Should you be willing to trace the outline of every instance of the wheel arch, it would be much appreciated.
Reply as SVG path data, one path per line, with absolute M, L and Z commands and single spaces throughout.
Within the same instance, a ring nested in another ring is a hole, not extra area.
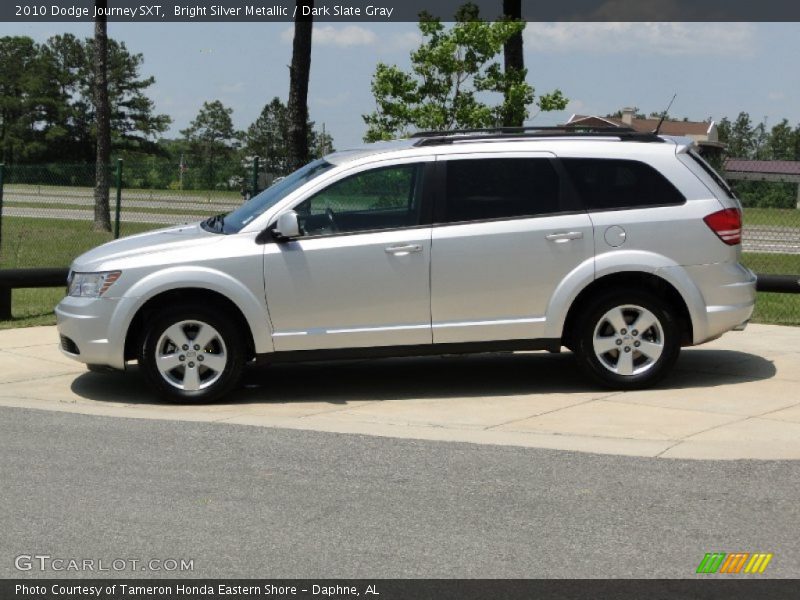
M 683 296 L 673 284 L 656 274 L 643 271 L 622 271 L 604 275 L 592 281 L 579 292 L 567 311 L 561 335 L 563 345 L 572 348 L 574 344 L 574 336 L 576 332 L 576 326 L 580 316 L 592 300 L 600 294 L 607 291 L 621 288 L 642 291 L 647 291 L 665 300 L 675 309 L 681 332 L 681 345 L 692 345 L 694 337 L 694 325 L 688 305 Z
M 267 353 L 273 350 L 269 317 L 264 299 L 258 297 L 243 283 L 229 274 L 208 268 L 183 266 L 162 270 L 144 277 L 129 290 L 127 296 L 136 301 L 123 311 L 117 311 L 110 330 L 120 332 L 125 361 L 137 354 L 131 350 L 141 338 L 141 333 L 148 317 L 158 310 L 179 303 L 204 304 L 217 307 L 234 317 L 241 326 L 248 342 L 248 349 L 252 349 L 253 353 Z
M 225 295 L 217 291 L 204 288 L 182 287 L 163 291 L 151 297 L 140 306 L 132 318 L 126 332 L 124 350 L 125 360 L 136 359 L 138 348 L 142 342 L 148 321 L 156 314 L 166 307 L 175 306 L 181 304 L 192 305 L 199 305 L 216 309 L 233 318 L 239 328 L 243 331 L 246 345 L 247 359 L 252 358 L 256 353 L 256 343 L 248 319 L 238 305 Z

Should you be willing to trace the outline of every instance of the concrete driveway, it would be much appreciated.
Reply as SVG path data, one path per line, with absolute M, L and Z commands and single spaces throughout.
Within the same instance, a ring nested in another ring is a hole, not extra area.
M 669 458 L 720 459 L 800 459 L 800 328 L 751 325 L 744 333 L 733 333 L 699 348 L 684 349 L 675 372 L 657 389 L 622 393 L 597 388 L 578 373 L 571 354 L 528 353 L 337 362 L 276 366 L 246 374 L 245 387 L 221 405 L 175 406 L 156 402 L 133 367 L 128 373 L 96 374 L 59 354 L 54 326 L 0 331 L 0 405 L 116 417 L 215 422 L 391 437 L 572 450 L 596 453 Z

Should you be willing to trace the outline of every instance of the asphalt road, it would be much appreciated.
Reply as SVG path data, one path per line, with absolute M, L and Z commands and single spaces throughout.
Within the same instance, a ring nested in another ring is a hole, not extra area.
M 766 575 L 781 578 L 799 575 L 800 463 L 740 461 L 707 462 L 604 456 L 498 446 L 404 440 L 220 424 L 118 419 L 3 407 L 0 411 L 0 577 L 75 575 L 71 573 L 17 572 L 13 558 L 24 553 L 83 559 L 193 559 L 195 577 L 691 577 L 706 551 L 774 552 Z M 165 575 L 126 572 L 119 575 Z

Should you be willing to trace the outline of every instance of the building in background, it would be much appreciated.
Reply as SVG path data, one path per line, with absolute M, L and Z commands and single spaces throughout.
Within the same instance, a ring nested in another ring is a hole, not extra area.
M 719 141 L 717 124 L 712 120 L 700 122 L 664 120 L 659 132 L 665 135 L 689 137 L 694 140 L 700 152 L 707 157 L 719 156 L 724 148 L 724 144 Z M 658 125 L 659 118 L 637 118 L 635 108 L 623 108 L 620 113 L 621 117 L 607 117 L 580 115 L 572 115 L 565 125 L 567 127 L 590 127 L 594 128 L 609 127 L 630 127 L 637 131 L 644 132 L 653 132 Z

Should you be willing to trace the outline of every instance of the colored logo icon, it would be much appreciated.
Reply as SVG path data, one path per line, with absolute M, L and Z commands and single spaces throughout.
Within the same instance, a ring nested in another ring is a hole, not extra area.
M 719 573 L 722 574 L 737 574 L 741 573 L 754 574 L 764 573 L 769 563 L 773 557 L 773 553 L 726 553 L 719 552 L 715 553 L 706 553 L 700 564 L 697 568 L 696 573 L 709 574 Z

